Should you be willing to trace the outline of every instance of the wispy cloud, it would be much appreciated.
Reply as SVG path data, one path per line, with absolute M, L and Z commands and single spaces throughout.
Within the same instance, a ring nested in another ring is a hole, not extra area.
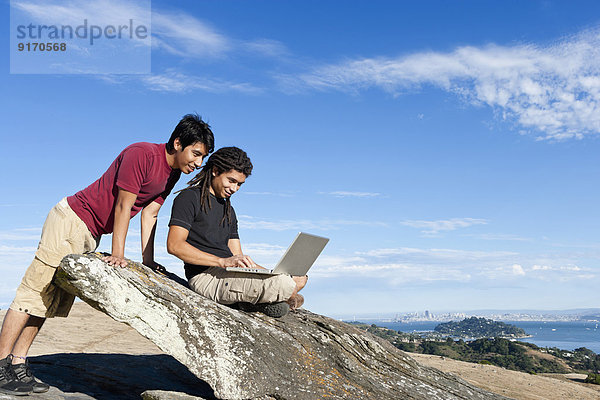
M 279 58 L 285 57 L 290 55 L 289 51 L 285 45 L 281 42 L 276 40 L 268 39 L 258 39 L 253 41 L 243 42 L 242 41 L 241 46 L 251 53 L 270 57 Z
M 457 249 L 414 248 L 403 247 L 399 248 L 384 248 L 341 255 L 328 255 L 320 257 L 311 271 L 312 276 L 345 278 L 362 277 L 380 278 L 390 285 L 402 285 L 409 282 L 422 283 L 439 281 L 470 282 L 481 287 L 494 282 L 510 284 L 517 282 L 537 281 L 574 282 L 580 281 L 599 275 L 598 269 L 581 267 L 574 264 L 570 258 L 559 255 L 555 255 L 550 263 L 539 263 L 548 256 L 526 254 L 510 251 L 489 251 Z
M 268 244 L 264 243 L 244 243 L 243 248 L 244 253 L 254 257 L 267 257 L 274 258 L 282 256 L 286 248 L 282 246 Z
M 570 266 L 564 266 L 556 267 L 545 265 L 533 265 L 531 269 L 533 270 L 531 271 L 573 271 L 578 272 L 583 270 L 579 267 L 574 265 Z
M 153 46 L 163 49 L 172 54 L 182 57 L 221 57 L 231 49 L 231 41 L 225 36 L 209 25 L 209 24 L 183 12 L 175 12 L 171 13 L 153 9 L 152 20 Z
M 270 192 L 264 191 L 266 192 L 250 191 L 242 191 L 244 192 L 240 192 L 240 194 L 266 196 L 271 196 L 288 197 L 292 197 L 293 195 L 292 193 L 284 192 Z
M 76 26 L 82 24 L 84 20 L 93 17 L 93 21 L 88 21 L 92 24 L 101 25 L 111 25 L 123 18 L 123 15 L 133 19 L 139 23 L 145 23 L 149 25 L 147 9 L 131 1 L 99 0 L 91 2 L 83 0 L 51 1 L 20 1 L 11 1 L 11 6 L 26 13 L 32 18 L 38 22 L 46 22 L 50 24 Z
M 23 253 L 30 254 L 32 258 L 34 256 L 33 255 L 37 249 L 37 246 L 14 246 L 0 245 L 0 254 L 10 254 Z
M 339 229 L 345 226 L 387 226 L 385 222 L 354 220 L 331 220 L 327 219 L 319 220 L 278 220 L 266 219 L 245 215 L 238 216 L 240 228 L 244 229 L 281 231 L 290 230 L 334 230 Z
M 247 94 L 256 94 L 260 93 L 264 90 L 249 83 L 228 81 L 221 79 L 190 75 L 175 69 L 171 68 L 161 73 L 150 74 L 146 75 L 107 75 L 103 74 L 94 76 L 110 84 L 125 84 L 133 82 L 140 82 L 143 86 L 152 91 L 168 93 L 187 93 L 195 91 L 201 91 L 213 93 L 218 93 L 235 92 Z
M 243 40 L 232 38 L 221 32 L 209 23 L 182 10 L 174 9 L 169 10 L 152 7 L 151 21 L 147 20 L 150 15 L 149 10 L 132 1 L 102 0 L 93 1 L 79 0 L 56 1 L 24 0 L 11 2 L 11 6 L 44 23 L 78 26 L 86 19 L 90 20 L 90 24 L 103 25 L 113 25 L 125 16 L 151 28 L 153 48 L 182 58 L 207 60 L 220 59 L 234 52 L 278 58 L 287 56 L 289 52 L 285 45 L 277 40 L 262 38 Z
M 251 84 L 247 83 L 234 82 L 218 79 L 214 79 L 188 75 L 178 71 L 172 70 L 168 70 L 161 74 L 156 74 L 138 77 L 149 90 L 163 92 L 184 93 L 198 90 L 216 93 L 231 92 L 240 92 L 248 94 L 253 94 L 260 93 L 261 89 Z
M 324 194 L 342 198 L 343 197 L 348 197 L 367 198 L 378 197 L 382 195 L 380 193 L 372 192 L 368 192 L 346 191 L 334 191 L 332 192 L 319 192 L 319 194 Z
M 13 17 L 29 23 L 34 22 L 42 26 L 70 26 L 74 29 L 83 25 L 102 27 L 115 27 L 120 26 L 130 21 L 135 21 L 136 26 L 144 26 L 148 33 L 151 29 L 151 15 L 150 2 L 146 8 L 138 2 L 130 1 L 102 0 L 93 1 L 77 0 L 56 1 L 48 0 L 16 0 L 10 2 L 10 6 L 17 14 Z M 70 40 L 68 44 L 70 55 L 78 55 L 62 62 L 55 62 L 48 65 L 48 71 L 62 74 L 66 73 L 85 74 L 106 72 L 99 61 L 103 59 L 102 55 L 110 56 L 117 52 L 123 54 L 136 51 L 141 45 L 145 52 L 139 54 L 149 56 L 151 40 L 120 40 L 116 42 L 104 42 L 108 48 L 101 47 L 95 52 L 90 52 L 90 47 L 77 41 Z M 70 36 L 61 31 L 61 35 Z M 89 64 L 88 60 L 96 61 Z M 87 32 L 85 38 L 87 42 Z
M 518 264 L 513 264 L 511 268 L 514 275 L 520 276 L 524 276 L 525 274 L 525 272 L 522 266 Z
M 114 25 L 125 16 L 139 24 L 142 23 L 151 28 L 153 47 L 164 50 L 172 54 L 182 57 L 206 57 L 215 58 L 222 57 L 230 48 L 230 41 L 207 23 L 183 12 L 169 12 L 157 9 L 152 10 L 152 21 L 147 20 L 150 15 L 149 10 L 131 1 L 99 0 L 93 2 L 82 0 L 69 0 L 58 3 L 45 1 L 19 1 L 11 2 L 12 6 L 29 14 L 32 18 L 52 24 L 79 26 L 87 19 L 90 24 L 102 25 Z
M 491 266 L 483 268 L 479 272 L 480 276 L 491 280 L 507 278 L 522 278 L 550 282 L 559 282 L 578 281 L 591 279 L 595 279 L 600 273 L 597 269 L 586 267 L 581 267 L 569 263 L 569 260 L 559 260 L 555 261 L 554 265 L 543 265 L 535 264 L 528 266 L 520 263 Z
M 394 286 L 411 282 L 416 282 L 451 281 L 462 282 L 470 280 L 471 275 L 458 269 L 445 267 L 435 266 L 425 267 L 417 265 L 392 263 L 384 264 L 358 263 L 347 265 L 327 266 L 320 263 L 318 267 L 311 269 L 312 275 L 321 277 L 358 276 L 368 277 L 378 279 L 386 279 L 387 283 Z
M 558 140 L 582 137 L 600 132 L 600 29 L 593 29 L 558 41 L 553 44 L 545 46 L 526 44 L 511 46 L 488 45 L 483 47 L 465 46 L 448 53 L 436 52 L 424 52 L 392 58 L 386 57 L 356 59 L 314 68 L 311 72 L 300 76 L 300 80 L 305 87 L 323 90 L 331 89 L 356 93 L 372 87 L 377 87 L 394 95 L 409 91 L 417 91 L 428 85 L 458 94 L 474 105 L 487 105 L 498 111 L 500 118 L 516 122 L 524 133 L 531 131 L 537 132 L 538 138 Z
M 0 231 L 0 240 L 9 241 L 34 241 L 40 239 L 41 227 L 39 230 L 31 231 L 23 231 L 19 230 L 7 231 Z M 22 233 L 24 232 L 32 232 L 30 233 Z
M 441 249 L 433 248 L 429 249 L 401 247 L 402 248 L 389 248 L 375 249 L 365 252 L 357 252 L 356 254 L 363 256 L 380 258 L 387 257 L 396 257 L 400 256 L 405 259 L 410 258 L 416 260 L 429 261 L 433 260 L 452 261 L 483 261 L 487 259 L 494 259 L 518 256 L 518 253 L 510 251 L 481 251 L 454 249 Z
M 530 241 L 533 239 L 510 234 L 496 234 L 489 233 L 485 234 L 466 234 L 462 236 L 477 238 L 477 239 L 493 241 Z
M 431 221 L 425 220 L 407 220 L 400 223 L 403 225 L 415 228 L 422 229 L 422 233 L 429 236 L 433 236 L 437 235 L 441 232 L 448 231 L 453 231 L 460 228 L 464 228 L 475 225 L 487 224 L 489 222 L 485 219 L 467 218 L 451 218 L 453 219 L 441 220 L 435 220 Z

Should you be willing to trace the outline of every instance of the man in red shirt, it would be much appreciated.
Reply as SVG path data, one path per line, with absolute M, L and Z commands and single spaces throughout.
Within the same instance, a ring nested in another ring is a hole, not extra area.
M 112 233 L 112 253 L 103 259 L 113 266 L 124 266 L 128 263 L 124 258 L 125 241 L 130 219 L 141 211 L 141 246 L 143 263 L 154 269 L 164 269 L 154 259 L 154 238 L 158 211 L 178 180 L 182 172 L 188 174 L 201 166 L 203 160 L 214 148 L 214 137 L 209 125 L 196 115 L 186 115 L 180 121 L 166 144 L 136 143 L 129 146 L 121 152 L 102 176 L 88 187 L 60 201 L 48 214 L 34 259 L 24 276 L 14 300 L 5 316 L 0 335 L 0 393 L 23 395 L 33 392 L 40 393 L 48 391 L 49 385 L 35 380 L 25 359 L 29 349 L 46 318 L 67 317 L 75 297 L 52 283 L 53 276 L 63 257 L 69 254 L 96 250 L 101 235 Z

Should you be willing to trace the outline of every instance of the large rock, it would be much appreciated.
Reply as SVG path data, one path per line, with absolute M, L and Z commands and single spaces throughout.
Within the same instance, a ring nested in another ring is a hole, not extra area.
M 258 313 L 249 314 L 217 304 L 196 294 L 180 283 L 154 272 L 140 264 L 131 262 L 126 268 L 110 267 L 95 254 L 85 255 L 71 255 L 64 258 L 56 278 L 58 284 L 118 321 L 128 324 L 187 367 L 192 373 L 212 387 L 215 397 L 223 399 L 246 399 L 265 398 L 309 400 L 325 398 L 340 399 L 502 399 L 502 397 L 479 389 L 454 376 L 421 366 L 389 343 L 344 323 L 303 310 L 293 312 L 280 319 L 274 319 Z

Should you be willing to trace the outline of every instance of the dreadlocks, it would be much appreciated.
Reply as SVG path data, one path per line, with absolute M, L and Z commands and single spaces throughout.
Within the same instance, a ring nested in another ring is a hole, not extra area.
M 244 151 L 236 147 L 225 147 L 218 150 L 210 156 L 201 171 L 192 179 L 188 183 L 188 188 L 195 187 L 200 187 L 201 191 L 200 200 L 201 208 L 205 213 L 211 208 L 210 199 L 210 190 L 214 172 L 216 176 L 234 169 L 243 174 L 250 177 L 253 167 L 250 159 Z M 231 221 L 231 209 L 230 198 L 226 198 L 226 202 L 225 213 L 221 222 L 224 226 L 225 218 L 229 224 Z

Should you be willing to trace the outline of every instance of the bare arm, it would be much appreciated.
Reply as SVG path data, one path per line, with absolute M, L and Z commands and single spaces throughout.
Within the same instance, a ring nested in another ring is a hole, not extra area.
M 243 254 L 241 246 L 241 243 L 239 239 L 229 239 L 228 244 L 228 246 L 233 255 L 241 255 Z
M 119 189 L 115 207 L 115 212 L 112 239 L 112 249 L 111 256 L 104 257 L 103 260 L 112 265 L 119 266 L 124 266 L 128 263 L 124 258 L 125 243 L 128 230 L 129 223 L 131 216 L 131 210 L 135 202 L 137 195 L 120 188 Z
M 238 254 L 228 258 L 221 258 L 198 249 L 186 242 L 189 231 L 183 227 L 172 225 L 169 230 L 167 241 L 167 251 L 178 258 L 187 263 L 198 265 L 220 267 L 224 268 L 229 267 L 244 267 L 253 268 L 256 264 L 247 256 Z
M 157 216 L 162 205 L 154 201 L 145 207 L 141 212 L 141 240 L 142 260 L 143 264 L 155 269 L 164 269 L 154 261 L 154 241 L 155 237 Z

